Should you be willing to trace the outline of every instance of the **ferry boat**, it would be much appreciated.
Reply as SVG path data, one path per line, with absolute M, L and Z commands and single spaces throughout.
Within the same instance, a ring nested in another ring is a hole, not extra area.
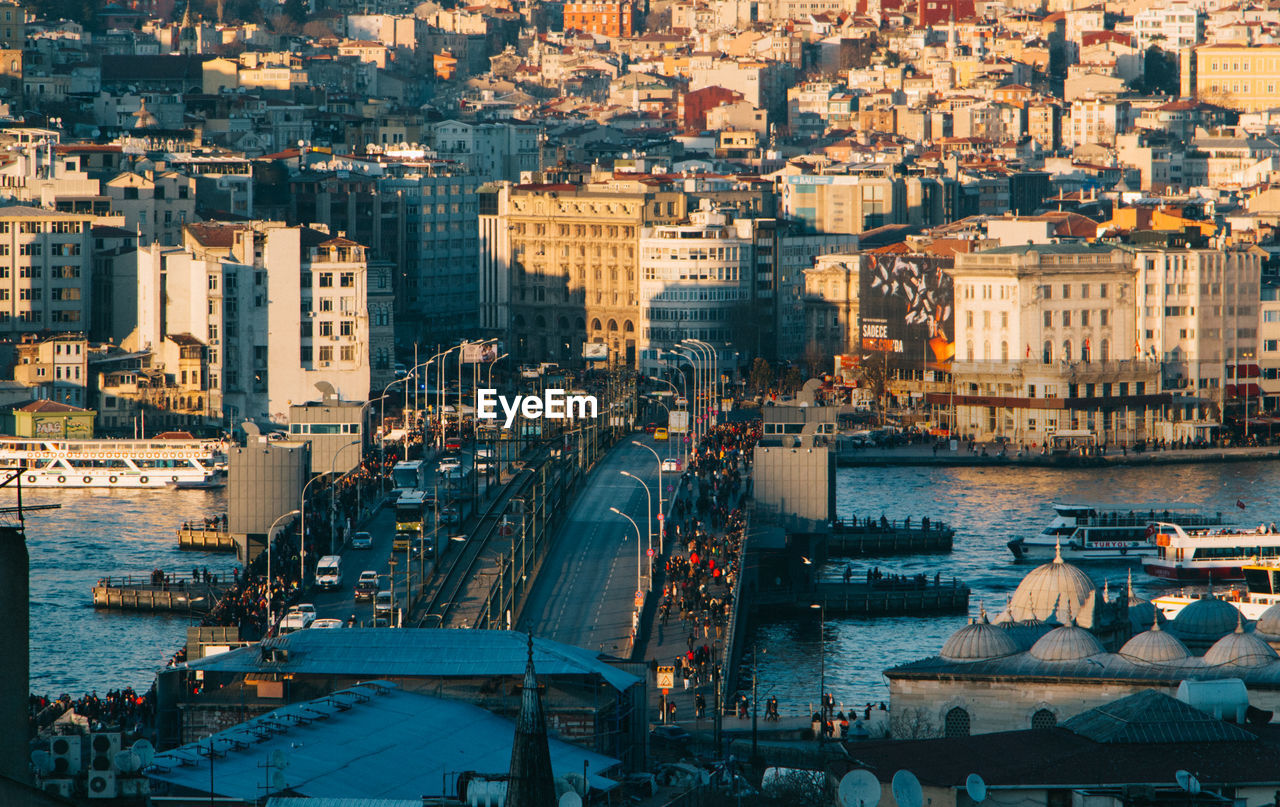
M 1143 568 L 1150 575 L 1164 579 L 1184 581 L 1194 580 L 1235 581 L 1244 580 L 1244 567 L 1264 561 L 1280 558 L 1280 532 L 1276 532 L 1275 525 L 1262 525 L 1253 529 L 1220 527 L 1187 531 L 1175 523 L 1159 523 L 1153 525 L 1157 550 L 1156 556 L 1145 559 Z
M 1207 590 L 1181 590 L 1162 595 L 1151 600 L 1167 619 L 1173 619 L 1184 608 L 1197 600 L 1212 596 L 1221 599 L 1239 610 L 1244 618 L 1255 621 L 1270 607 L 1280 601 L 1280 560 L 1244 564 L 1243 569 L 1245 588 L 1234 587 L 1220 593 L 1213 591 L 1212 586 Z
M 1222 514 L 1205 514 L 1185 505 L 1146 505 L 1126 509 L 1104 510 L 1090 505 L 1052 504 L 1056 516 L 1041 533 L 1030 537 L 1013 539 L 1006 544 L 1017 559 L 1041 562 L 1052 561 L 1060 545 L 1062 558 L 1071 563 L 1104 561 L 1129 562 L 1156 555 L 1157 548 L 1151 539 L 1155 532 L 1148 529 L 1151 522 L 1162 521 L 1190 527 L 1222 526 Z
M 25 486 L 48 488 L 142 488 L 185 487 L 193 483 L 205 486 L 221 480 L 226 461 L 225 448 L 222 442 L 190 439 L 114 440 L 32 440 L 17 438 L 0 438 L 0 471 L 21 470 L 20 483 Z

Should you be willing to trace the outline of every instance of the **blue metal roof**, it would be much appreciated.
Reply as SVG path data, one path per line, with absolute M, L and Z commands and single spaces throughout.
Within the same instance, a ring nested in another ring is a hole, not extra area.
M 186 668 L 214 672 L 249 673 L 282 673 L 356 676 L 361 678 L 523 676 L 527 657 L 526 634 L 509 631 L 490 630 L 355 628 L 338 630 L 302 630 L 254 645 L 186 663 Z M 597 675 L 621 692 L 640 682 L 639 678 L 601 660 L 599 654 L 570 645 L 534 637 L 534 660 L 539 676 Z M 287 651 L 287 658 L 277 652 L 270 661 L 263 658 L 265 649 Z
M 416 799 L 419 806 L 423 795 L 440 795 L 444 786 L 453 791 L 457 773 L 506 774 L 510 763 L 515 726 L 512 722 L 469 704 L 401 690 L 388 682 L 374 681 L 315 700 L 283 707 L 199 741 L 157 755 L 146 776 L 190 793 L 209 793 L 210 781 L 209 747 L 216 749 L 212 773 L 215 795 L 252 801 L 279 792 L 336 799 Z M 556 775 L 581 774 L 585 764 L 592 787 L 603 791 L 617 784 L 599 774 L 621 765 L 619 761 L 552 738 L 549 743 L 552 768 Z M 276 776 L 272 760 L 276 751 L 284 758 L 283 780 L 266 787 Z

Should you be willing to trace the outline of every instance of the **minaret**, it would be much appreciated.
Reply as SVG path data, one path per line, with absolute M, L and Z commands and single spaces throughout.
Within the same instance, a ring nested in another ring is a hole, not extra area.
M 508 786 L 505 804 L 509 807 L 545 807 L 556 804 L 554 778 L 551 766 L 545 716 L 538 689 L 533 660 L 533 640 L 531 632 L 528 636 L 528 657 L 523 686 L 521 707 L 514 734 Z
M 955 17 L 955 9 L 953 3 L 950 12 L 947 43 L 948 43 L 948 59 L 955 60 L 957 53 L 957 46 L 958 42 Z

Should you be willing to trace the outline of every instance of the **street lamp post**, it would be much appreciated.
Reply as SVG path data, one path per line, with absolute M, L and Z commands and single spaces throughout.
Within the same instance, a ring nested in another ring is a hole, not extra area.
M 291 510 L 277 518 L 268 529 L 266 550 L 267 554 L 267 632 L 269 633 L 272 627 L 273 593 L 273 587 L 271 567 L 272 553 L 272 546 L 276 527 L 284 520 L 300 514 L 300 510 Z
M 337 477 L 331 486 L 330 529 L 330 537 L 329 542 L 331 552 L 334 547 L 334 534 L 336 530 L 336 491 L 337 483 L 343 477 Z M 362 440 L 355 440 L 339 448 L 335 453 L 332 460 L 329 475 L 333 475 L 335 471 L 337 459 L 345 449 L 354 446 L 358 446 L 362 444 Z M 349 471 L 342 476 L 344 477 L 351 472 Z
M 637 558 L 636 573 L 637 577 L 636 592 L 636 599 L 639 600 L 643 593 L 643 588 L 641 574 L 640 539 L 640 531 L 637 524 L 631 517 L 614 507 L 609 507 L 610 511 L 628 520 L 636 530 L 637 540 Z
M 646 493 L 646 510 L 647 532 L 647 552 L 652 554 L 652 527 L 653 517 L 651 492 L 647 484 L 643 480 L 626 470 L 621 470 L 620 475 L 630 478 L 642 485 Z
M 658 470 L 658 482 L 659 494 L 658 515 L 659 551 L 659 555 L 664 554 L 665 549 L 664 542 L 665 513 L 664 500 L 664 493 L 662 473 L 662 460 L 658 453 L 651 447 L 636 440 L 630 441 L 635 445 L 645 449 L 654 455 L 657 462 Z
M 819 712 L 821 716 L 819 736 L 820 742 L 824 735 L 826 722 L 825 687 L 825 603 L 815 603 L 810 605 L 810 608 L 820 610 L 819 652 L 820 662 L 820 689 Z
M 331 468 L 328 474 L 321 474 L 314 477 L 305 484 L 301 494 L 299 511 L 301 515 L 300 538 L 300 561 L 299 586 L 304 588 L 306 579 L 305 571 L 306 567 L 306 522 L 305 518 L 306 506 L 306 492 L 310 485 L 322 478 L 333 474 L 337 459 L 343 450 L 353 445 L 358 445 L 362 443 L 362 438 L 343 445 L 336 451 L 331 464 Z

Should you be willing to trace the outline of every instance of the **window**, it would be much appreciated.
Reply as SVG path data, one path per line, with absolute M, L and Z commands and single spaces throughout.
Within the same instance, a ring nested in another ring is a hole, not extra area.
M 353 287 L 354 285 L 355 274 L 352 272 L 342 272 L 340 275 L 340 285 L 343 287 Z
M 354 321 L 350 320 L 343 320 L 340 324 L 340 334 L 345 337 L 353 336 L 354 331 Z
M 949 738 L 970 736 L 970 715 L 964 708 L 954 707 L 946 713 L 944 724 L 944 736 Z
M 1108 326 L 1109 322 L 1109 309 L 1102 309 L 1099 311 L 1100 325 L 1104 327 Z
M 319 324 L 319 333 L 321 337 L 325 337 L 332 336 L 333 332 L 333 321 L 321 321 Z
M 350 362 L 355 360 L 355 345 L 344 345 L 340 347 L 340 357 L 342 361 Z
M 1071 313 L 1068 309 L 1061 312 L 1062 320 L 1062 327 L 1070 327 L 1071 323 Z
M 329 288 L 333 287 L 333 272 L 322 272 L 319 276 L 319 286 L 322 288 Z
M 1070 294 L 1070 285 L 1066 284 L 1062 284 L 1062 299 L 1069 299 L 1071 295 Z
M 1039 709 L 1031 716 L 1031 729 L 1047 729 L 1054 728 L 1057 723 L 1057 718 L 1055 714 L 1047 709 Z
M 1043 358 L 1042 360 L 1044 364 L 1051 364 L 1053 360 L 1053 346 L 1051 341 L 1046 340 L 1043 344 Z
M 324 346 L 320 346 L 318 350 L 318 360 L 321 362 L 332 362 L 332 347 L 326 345 Z

